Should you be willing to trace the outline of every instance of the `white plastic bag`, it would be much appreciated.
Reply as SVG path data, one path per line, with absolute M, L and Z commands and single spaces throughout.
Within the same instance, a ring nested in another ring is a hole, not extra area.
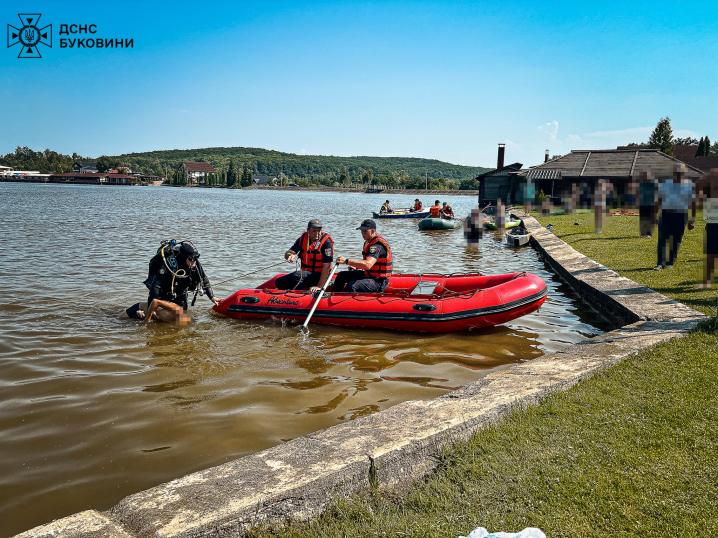
M 460 536 L 459 538 L 546 538 L 546 536 L 539 528 L 528 527 L 517 533 L 499 532 L 489 533 L 488 530 L 482 527 L 478 527 L 471 532 L 467 537 Z

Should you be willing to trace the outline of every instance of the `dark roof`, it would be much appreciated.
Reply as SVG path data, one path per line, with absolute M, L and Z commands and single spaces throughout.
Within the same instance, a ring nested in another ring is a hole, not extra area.
M 475 179 L 479 180 L 483 178 L 488 177 L 500 175 L 508 175 L 509 172 L 515 172 L 520 170 L 523 165 L 517 162 L 509 165 L 486 172 L 477 176 Z
M 96 163 L 94 162 L 80 162 L 78 161 L 74 163 L 77 164 L 84 168 L 91 167 L 96 168 Z
M 654 177 L 672 177 L 673 165 L 681 161 L 654 149 L 632 149 L 630 150 L 573 150 L 568 154 L 531 168 L 519 175 L 536 174 L 535 170 L 559 170 L 563 179 L 627 179 L 638 176 L 639 172 L 650 168 Z M 703 173 L 700 169 L 687 165 L 686 177 L 694 180 L 702 177 Z
M 698 169 L 704 172 L 708 172 L 712 169 L 718 169 L 718 155 L 714 154 L 706 156 L 694 157 L 699 146 L 695 145 L 677 145 L 674 149 L 674 157 L 688 165 Z
M 56 174 L 52 174 L 53 177 L 76 177 L 85 179 L 95 177 L 125 178 L 132 179 L 136 179 L 134 176 L 114 173 L 86 173 L 82 174 L 74 173 L 60 173 Z
M 180 167 L 184 166 L 185 170 L 189 172 L 204 172 L 215 173 L 216 171 L 213 166 L 209 163 L 203 162 L 183 162 Z

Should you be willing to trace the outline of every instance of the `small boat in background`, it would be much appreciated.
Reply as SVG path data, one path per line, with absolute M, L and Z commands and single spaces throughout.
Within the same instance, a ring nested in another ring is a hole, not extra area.
M 418 226 L 420 230 L 452 230 L 463 225 L 463 220 L 455 219 L 431 218 L 427 218 L 419 221 Z
M 412 274 L 392 275 L 383 293 L 328 293 L 322 296 L 312 318 L 312 322 L 353 327 L 371 327 L 380 329 L 445 333 L 493 326 L 509 322 L 539 309 L 547 297 L 548 287 L 541 277 L 526 272 L 487 276 L 475 273 L 446 275 L 436 274 Z M 274 318 L 304 321 L 316 300 L 310 291 L 278 290 L 274 288 L 277 275 L 255 289 L 239 290 L 213 307 L 217 313 L 237 319 L 252 320 Z
M 381 213 L 373 212 L 373 219 L 395 219 L 418 218 L 423 218 L 428 217 L 429 211 L 416 212 L 412 212 L 408 209 L 400 209 L 395 211 L 392 213 Z
M 518 247 L 523 246 L 528 244 L 530 239 L 531 234 L 523 225 L 519 225 L 506 232 L 507 242 L 508 247 Z

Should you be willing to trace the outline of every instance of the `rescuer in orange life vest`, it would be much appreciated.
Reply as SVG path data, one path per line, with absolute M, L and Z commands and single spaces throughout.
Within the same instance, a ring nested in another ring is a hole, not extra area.
M 448 219 L 453 219 L 454 217 L 453 209 L 447 202 L 443 202 L 443 206 L 441 212 L 443 218 Z
M 362 222 L 359 228 L 365 241 L 362 252 L 363 260 L 352 260 L 340 255 L 337 259 L 337 264 L 344 264 L 356 269 L 338 273 L 333 287 L 333 292 L 366 293 L 383 291 L 392 273 L 392 253 L 390 245 L 381 235 L 376 232 L 376 224 L 374 220 L 368 219 Z
M 436 200 L 434 205 L 430 207 L 430 213 L 429 218 L 441 218 L 441 215 L 442 207 L 439 200 Z
M 290 273 L 276 279 L 275 284 L 276 288 L 285 290 L 294 289 L 304 290 L 309 289 L 313 292 L 319 291 L 324 285 L 331 271 L 334 253 L 333 241 L 330 235 L 322 232 L 322 223 L 317 219 L 311 219 L 308 224 L 307 231 L 303 232 L 291 248 L 286 252 L 284 257 L 288 262 L 293 263 L 299 255 L 301 262 L 301 270 Z

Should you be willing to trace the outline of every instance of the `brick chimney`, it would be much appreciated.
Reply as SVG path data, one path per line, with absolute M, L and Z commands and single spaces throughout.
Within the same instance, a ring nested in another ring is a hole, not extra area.
M 547 163 L 549 160 L 549 151 L 547 148 L 545 151 L 545 156 L 544 163 Z
M 497 169 L 503 168 L 504 166 L 505 144 L 498 144 L 498 152 L 497 165 Z

